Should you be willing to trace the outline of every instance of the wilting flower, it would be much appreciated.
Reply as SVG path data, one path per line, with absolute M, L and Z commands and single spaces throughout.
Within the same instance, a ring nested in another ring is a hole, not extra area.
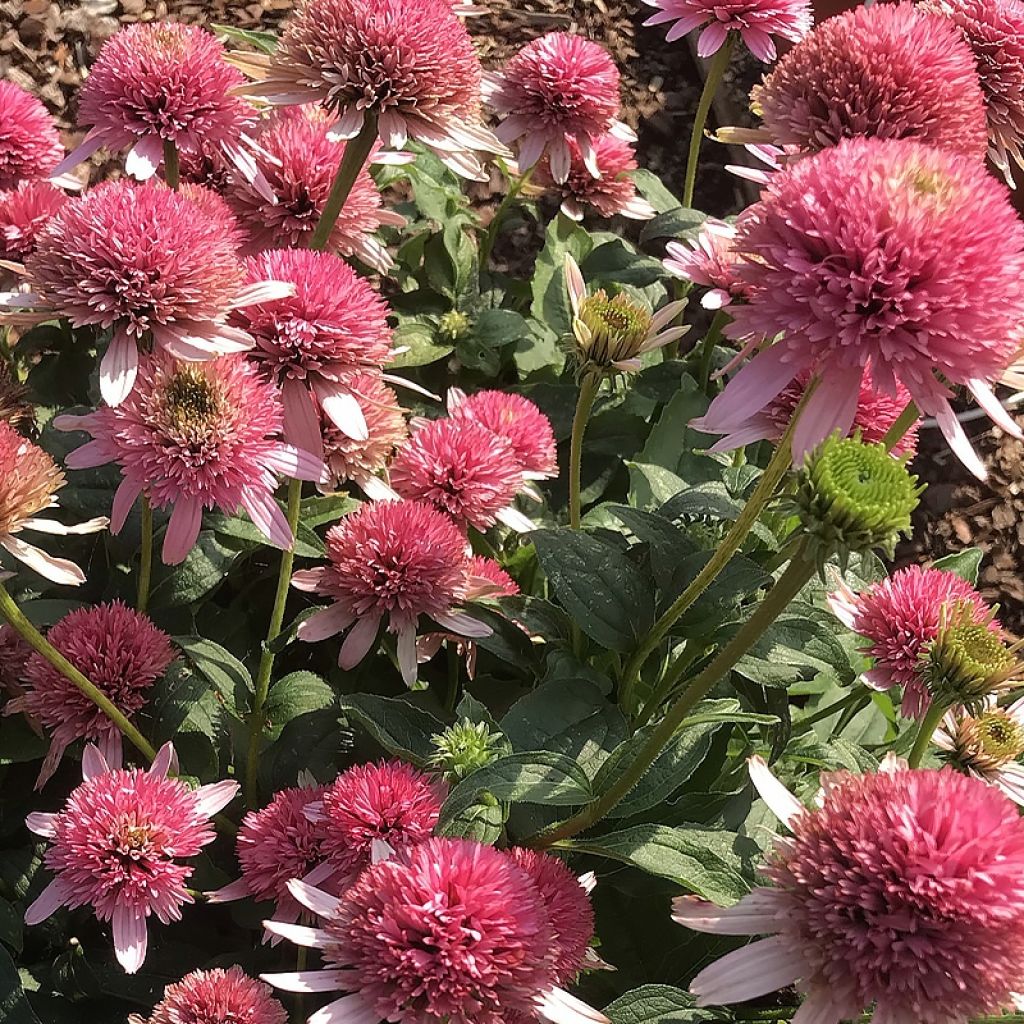
M 279 246 L 301 247 L 307 243 L 318 223 L 345 152 L 345 143 L 327 136 L 332 117 L 321 108 L 310 106 L 277 111 L 266 123 L 258 138 L 261 149 L 256 161 L 274 193 L 274 202 L 269 201 L 260 191 L 244 180 L 232 180 L 224 191 L 245 227 L 250 252 Z M 404 226 L 405 218 L 383 207 L 381 196 L 366 168 L 360 170 L 328 239 L 326 249 L 355 258 L 384 274 L 393 262 L 386 248 L 374 235 L 381 226 Z
M 829 597 L 829 606 L 840 621 L 868 642 L 863 652 L 874 659 L 874 667 L 863 675 L 863 681 L 873 689 L 886 690 L 897 684 L 904 688 L 901 710 L 908 717 L 921 718 L 931 702 L 925 683 L 922 659 L 939 632 L 945 608 L 999 634 L 1001 629 L 981 595 L 963 578 L 950 571 L 911 565 L 872 585 L 858 595 L 842 582 Z
M 400 761 L 383 761 L 375 764 L 355 765 L 341 774 L 306 811 L 306 817 L 315 827 L 321 852 L 342 887 L 348 887 L 365 868 L 382 859 L 428 839 L 437 824 L 447 787 Z
M 664 262 L 666 270 L 673 275 L 709 289 L 701 299 L 702 308 L 717 310 L 746 297 L 747 289 L 737 272 L 740 257 L 734 248 L 735 226 L 710 218 L 704 222 L 697 239 L 685 244 L 673 241 L 666 245 L 668 256 Z
M 472 419 L 445 418 L 422 423 L 399 451 L 390 467 L 390 479 L 395 492 L 403 498 L 428 503 L 448 515 L 461 526 L 468 524 L 483 532 L 499 521 L 513 529 L 526 532 L 534 528 L 532 523 L 511 505 L 524 485 L 524 474 L 512 443 Z
M 481 68 L 472 41 L 447 0 L 302 0 L 288 23 L 273 58 L 237 53 L 235 63 L 257 80 L 247 92 L 273 105 L 322 104 L 336 119 L 331 134 L 347 140 L 358 135 L 367 117 L 376 118 L 378 135 L 386 146 L 400 150 L 410 138 L 429 148 L 455 172 L 475 179 L 483 175 L 477 152 L 502 153 L 502 144 L 480 123 Z
M 951 763 L 960 770 L 991 783 L 1017 804 L 1024 805 L 1024 768 L 1018 760 L 1024 752 L 1024 698 L 1005 708 L 999 707 L 995 696 L 989 696 L 976 715 L 964 708 L 954 708 L 947 712 L 933 738 L 934 744 L 945 752 Z
M 249 977 L 237 965 L 226 969 L 216 968 L 206 971 L 196 971 L 184 977 L 181 981 L 166 987 L 163 998 L 156 1006 L 148 1020 L 136 1015 L 129 1016 L 129 1024 L 285 1024 L 288 1018 L 286 1011 L 267 985 Z
M 565 254 L 565 277 L 573 318 L 572 324 L 575 356 L 579 375 L 598 373 L 605 375 L 637 371 L 642 368 L 641 356 L 680 338 L 690 329 L 686 326 L 670 326 L 686 307 L 684 300 L 669 303 L 654 315 L 623 293 L 610 298 L 602 288 L 589 297 L 581 271 L 571 255 Z
M 751 95 L 752 106 L 762 118 L 771 141 L 780 146 L 793 146 L 804 152 L 818 151 L 851 136 L 872 136 L 885 139 L 908 138 L 980 159 L 987 149 L 985 103 L 971 51 L 948 20 L 907 3 L 860 7 L 826 20 L 784 57 Z
M 643 23 L 648 26 L 672 23 L 665 39 L 672 42 L 705 25 L 698 39 L 698 55 L 705 58 L 717 52 L 726 41 L 730 31 L 738 32 L 742 40 L 756 58 L 765 62 L 774 61 L 778 53 L 773 36 L 797 43 L 811 30 L 812 12 L 808 0 L 643 0 L 659 11 Z
M 1013 188 L 1011 161 L 1024 167 L 1024 154 L 1021 147 L 1024 140 L 1024 8 L 1018 0 L 922 0 L 922 8 L 947 16 L 963 34 L 975 57 L 977 72 L 986 101 L 990 157 Z
M 388 308 L 372 286 L 335 255 L 307 250 L 278 249 L 253 257 L 247 262 L 248 279 L 256 283 L 268 274 L 291 286 L 291 296 L 253 304 L 235 314 L 234 322 L 254 338 L 256 345 L 250 355 L 270 377 L 280 384 L 284 411 L 285 438 L 290 442 L 313 453 L 321 454 L 320 409 L 340 431 L 356 440 L 366 440 L 369 431 L 360 403 L 346 387 L 351 370 L 380 367 L 391 359 L 391 331 L 387 322 Z
M 145 705 L 149 689 L 160 678 L 174 657 L 169 637 L 146 616 L 117 601 L 71 611 L 48 630 L 46 639 L 129 718 Z M 52 732 L 51 746 L 41 768 L 36 788 L 41 788 L 55 772 L 67 747 L 81 738 L 97 744 L 108 764 L 122 763 L 122 738 L 119 729 L 97 706 L 41 655 L 33 653 L 23 665 L 24 695 L 6 704 L 5 713 L 25 712 Z
M 0 80 L 0 190 L 14 189 L 23 181 L 51 177 L 64 152 L 56 125 L 44 106 L 39 100 L 12 82 Z
M 599 172 L 596 178 L 585 165 L 579 144 L 573 136 L 567 139 L 571 162 L 567 177 L 560 183 L 555 180 L 550 168 L 550 157 L 545 157 L 538 166 L 532 180 L 536 186 L 561 194 L 561 212 L 571 219 L 581 222 L 586 207 L 592 207 L 600 217 L 609 218 L 617 215 L 636 220 L 649 220 L 657 214 L 649 202 L 638 194 L 631 172 L 637 169 L 634 151 L 630 142 L 608 133 L 593 141 L 593 160 Z
M 137 187 L 126 182 L 108 182 L 65 204 L 39 236 L 25 267 L 34 292 L 0 295 L 0 320 L 4 306 L 28 310 L 5 316 L 15 322 L 40 322 L 56 314 L 66 317 L 74 327 L 93 325 L 114 332 L 100 365 L 100 389 L 106 403 L 117 406 L 132 389 L 138 371 L 139 343 L 151 335 L 154 346 L 180 359 L 200 361 L 250 348 L 251 337 L 224 322 L 230 309 L 288 294 L 291 288 L 274 282 L 257 282 L 244 287 L 244 269 L 235 254 L 233 240 L 222 221 L 203 215 L 199 206 L 155 181 Z
M 250 811 L 243 820 L 236 841 L 236 851 L 242 874 L 240 879 L 206 896 L 209 901 L 218 903 L 247 898 L 276 901 L 275 921 L 298 922 L 304 911 L 288 890 L 289 879 L 307 879 L 324 860 L 316 826 L 305 813 L 307 806 L 323 797 L 324 787 L 314 784 L 279 790 L 268 805 L 257 811 Z
M 27 180 L 7 191 L 0 192 L 0 258 L 22 262 L 33 251 L 39 233 L 68 200 L 66 194 L 47 181 Z
M 83 141 L 56 170 L 67 171 L 103 147 L 116 151 L 129 148 L 124 169 L 132 176 L 141 180 L 152 178 L 164 159 L 166 144 L 191 154 L 204 147 L 217 150 L 243 178 L 251 182 L 272 200 L 272 194 L 254 162 L 252 133 L 258 120 L 255 110 L 232 93 L 244 78 L 224 60 L 224 47 L 212 34 L 199 26 L 155 21 L 123 27 L 105 42 L 79 94 L 78 123 L 91 128 Z
M 878 773 L 859 775 L 842 772 L 822 775 L 823 792 L 818 809 L 807 809 L 776 779 L 759 757 L 751 759 L 751 775 L 768 806 L 794 834 L 777 842 L 763 871 L 773 885 L 758 888 L 727 910 L 688 896 L 674 902 L 674 920 L 692 929 L 723 935 L 771 935 L 731 953 L 700 972 L 690 985 L 700 1005 L 742 1002 L 795 983 L 807 997 L 796 1020 L 832 1024 L 856 1018 L 873 1004 L 875 1021 L 913 1021 L 919 1024 L 964 1024 L 967 1019 L 1022 1005 L 1018 992 L 1024 963 L 1024 824 L 1015 805 L 993 787 L 953 771 L 909 770 L 891 758 Z
M 328 968 L 322 971 L 263 976 L 276 987 L 302 991 L 349 991 L 319 1011 L 315 1024 L 343 1024 L 384 1019 L 400 1024 L 502 1024 L 521 1015 L 528 1021 L 544 1019 L 562 1024 L 606 1024 L 607 1018 L 557 987 L 555 936 L 547 906 L 530 876 L 505 852 L 465 839 L 431 838 L 367 869 L 340 900 L 310 886 L 293 885 L 296 895 L 323 919 L 322 928 L 301 930 L 268 922 L 269 928 L 300 943 L 320 948 Z
M 366 505 L 326 533 L 329 565 L 296 573 L 293 577 L 295 587 L 330 597 L 334 603 L 300 623 L 298 637 L 313 643 L 349 629 L 339 655 L 339 664 L 346 669 L 354 668 L 375 644 L 381 622 L 386 616 L 391 631 L 397 634 L 399 666 L 404 680 L 410 685 L 416 681 L 416 628 L 422 614 L 453 632 L 474 638 L 489 635 L 491 629 L 456 608 L 466 597 L 468 566 L 464 537 L 449 518 L 425 503 L 410 501 L 384 501 Z
M 379 374 L 365 370 L 356 370 L 344 374 L 340 382 L 345 392 L 353 397 L 359 405 L 366 427 L 366 439 L 357 439 L 349 436 L 324 415 L 319 418 L 324 454 L 324 461 L 332 484 L 337 487 L 349 480 L 361 485 L 385 467 L 395 451 L 409 437 L 405 414 L 394 393 L 383 381 Z
M 110 521 L 103 516 L 74 526 L 66 526 L 56 521 L 37 517 L 39 513 L 59 505 L 56 493 L 65 483 L 64 476 L 47 453 L 21 436 L 7 421 L 0 423 L 0 546 L 39 574 L 56 583 L 74 585 L 83 584 L 85 577 L 81 569 L 70 561 L 52 556 L 18 536 L 24 529 L 61 536 L 93 533 L 103 530 Z
M 143 357 L 137 386 L 121 405 L 82 416 L 64 414 L 53 421 L 58 430 L 86 430 L 94 439 L 67 456 L 66 466 L 80 470 L 116 461 L 123 475 L 112 504 L 112 529 L 117 534 L 141 493 L 156 508 L 172 508 L 161 554 L 166 565 L 182 562 L 197 540 L 204 508 L 217 508 L 229 516 L 244 508 L 260 531 L 275 545 L 290 550 L 294 540 L 283 512 L 274 498 L 279 474 L 303 480 L 320 480 L 324 467 L 316 456 L 277 439 L 282 427 L 282 412 L 277 390 L 240 356 L 231 356 L 205 363 L 184 363 L 158 355 Z
M 771 342 L 733 378 L 694 427 L 712 433 L 728 433 L 763 408 L 799 374 L 810 371 L 823 377 L 797 424 L 792 444 L 797 458 L 833 432 L 847 433 L 855 416 L 864 368 L 869 365 L 874 386 L 893 396 L 900 379 L 923 413 L 934 416 L 954 451 L 980 478 L 986 473 L 951 408 L 946 382 L 965 385 L 995 422 L 1015 437 L 1022 433 L 994 396 L 991 387 L 1014 356 L 1024 309 L 1024 230 L 1003 189 L 978 161 L 906 140 L 854 139 L 803 159 L 773 175 L 760 200 L 740 217 L 735 248 L 745 257 L 736 271 L 751 290 L 750 302 L 737 306 L 728 333 L 750 339 L 746 351 Z
M 31 813 L 26 821 L 31 832 L 51 840 L 43 860 L 55 877 L 25 913 L 26 924 L 39 924 L 65 905 L 73 909 L 88 905 L 100 921 L 111 922 L 116 957 L 127 973 L 135 973 L 144 962 L 147 946 L 147 919 L 154 915 L 163 925 L 181 919 L 181 905 L 194 902 L 186 886 L 193 869 L 186 863 L 216 838 L 208 820 L 234 799 L 239 787 L 229 780 L 191 790 L 183 781 L 167 777 L 177 758 L 170 743 L 162 747 L 149 770 L 111 768 L 95 746 L 87 746 L 83 758 L 84 782 L 73 791 L 60 813 Z
M 569 140 L 575 140 L 580 161 L 591 177 L 601 176 L 595 145 L 610 131 L 629 141 L 636 140 L 633 131 L 617 120 L 620 104 L 620 74 L 609 53 L 601 45 L 571 33 L 554 32 L 528 43 L 497 73 L 484 74 L 484 96 L 502 120 L 495 133 L 504 143 L 518 142 L 517 160 L 521 172 L 533 167 L 545 153 L 549 159 L 548 169 L 554 182 L 561 184 L 569 177 L 573 154 Z

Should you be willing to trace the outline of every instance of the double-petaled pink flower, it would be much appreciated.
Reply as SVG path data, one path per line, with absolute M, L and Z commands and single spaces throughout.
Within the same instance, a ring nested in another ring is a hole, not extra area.
M 226 969 L 220 968 L 193 972 L 178 982 L 166 987 L 163 997 L 147 1020 L 137 1015 L 131 1015 L 127 1024 L 284 1024 L 289 1017 L 280 1002 L 273 997 L 272 990 L 264 983 L 250 978 L 237 965 Z
M 47 181 L 29 180 L 0 193 L 0 259 L 21 262 L 34 250 L 37 238 L 43 229 L 68 200 L 66 194 Z
M 667 257 L 663 263 L 669 273 L 706 289 L 701 299 L 701 307 L 715 311 L 745 297 L 747 290 L 737 271 L 740 256 L 735 249 L 736 230 L 733 225 L 710 218 L 703 225 L 697 239 L 684 243 L 672 241 L 666 245 Z
M 14 189 L 23 181 L 51 177 L 64 154 L 56 125 L 43 104 L 33 96 L 11 81 L 0 81 L 0 190 Z

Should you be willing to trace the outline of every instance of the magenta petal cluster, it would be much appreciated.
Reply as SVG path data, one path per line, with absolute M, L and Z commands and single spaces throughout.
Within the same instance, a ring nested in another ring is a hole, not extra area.
M 733 225 L 709 217 L 703 225 L 699 235 L 694 241 L 680 242 L 673 241 L 666 244 L 667 257 L 664 262 L 666 270 L 674 276 L 707 288 L 701 299 L 701 306 L 706 309 L 717 310 L 745 297 L 747 290 L 737 271 L 741 256 L 735 249 L 736 230 Z
M 900 380 L 924 414 L 934 416 L 955 453 L 981 478 L 986 474 L 952 409 L 947 383 L 966 386 L 998 425 L 1016 437 L 1021 431 L 993 395 L 991 383 L 998 379 L 1016 353 L 1024 311 L 1024 229 L 1003 188 L 978 161 L 906 140 L 854 139 L 804 158 L 773 176 L 760 200 L 741 215 L 734 247 L 744 258 L 736 271 L 749 290 L 749 302 L 735 307 L 730 333 L 748 341 L 747 351 L 764 346 L 733 378 L 696 427 L 710 433 L 730 433 L 771 402 L 798 374 L 821 374 L 821 382 L 799 419 L 792 444 L 798 458 L 834 431 L 846 434 L 854 421 L 863 373 L 869 364 L 874 387 L 894 397 Z
M 764 872 L 773 884 L 758 888 L 727 910 L 688 896 L 675 901 L 674 920 L 692 929 L 724 935 L 770 935 L 727 955 L 699 973 L 690 986 L 700 1005 L 742 1002 L 794 984 L 807 996 L 794 1021 L 798 1024 L 840 1024 L 874 1007 L 874 1022 L 948 1024 L 1021 1007 L 1020 980 L 1024 971 L 1024 824 L 1015 805 L 994 787 L 951 770 L 909 770 L 890 759 L 877 774 L 824 774 L 818 808 L 807 810 L 772 776 L 764 762 L 755 758 L 750 769 L 765 799 L 794 835 L 777 840 Z
M 74 610 L 55 623 L 47 632 L 47 640 L 129 718 L 144 707 L 149 689 L 161 677 L 174 657 L 169 637 L 146 616 L 116 601 Z M 118 764 L 122 758 L 121 732 L 102 711 L 46 659 L 34 652 L 23 665 L 22 676 L 25 687 L 24 695 L 8 702 L 4 713 L 25 712 L 53 733 L 50 748 L 41 768 L 36 788 L 41 788 L 55 772 L 66 748 L 80 738 L 97 744 L 109 764 Z
M 681 38 L 697 28 L 702 28 L 698 41 L 698 55 L 706 58 L 717 52 L 725 42 L 730 32 L 737 32 L 752 54 L 761 61 L 774 61 L 777 55 L 776 38 L 798 43 L 812 27 L 812 12 L 809 0 L 643 0 L 658 10 L 643 24 L 648 25 L 670 24 L 666 39 L 671 42 Z
M 9 190 L 0 192 L 0 258 L 20 262 L 24 260 L 34 249 L 38 235 L 68 200 L 66 194 L 46 180 L 27 180 Z
M 216 508 L 229 516 L 244 508 L 260 531 L 276 546 L 290 550 L 294 537 L 274 496 L 280 476 L 317 481 L 323 476 L 323 464 L 315 455 L 278 440 L 284 421 L 278 390 L 241 356 L 230 356 L 204 363 L 185 363 L 163 355 L 143 356 L 137 386 L 121 405 L 82 416 L 64 415 L 54 421 L 59 430 L 85 430 L 94 438 L 66 458 L 69 469 L 85 469 L 116 461 L 123 474 L 114 497 L 111 528 L 118 533 L 139 496 L 144 495 L 156 509 L 171 509 L 162 552 L 166 564 L 181 563 L 196 542 L 204 509 Z
M 51 176 L 64 154 L 56 124 L 44 106 L 40 101 L 11 81 L 0 81 L 0 190 L 9 190 L 17 187 L 22 181 L 39 179 Z
M 939 631 L 944 613 L 957 612 L 977 624 L 986 624 L 993 633 L 1002 633 L 1001 626 L 980 594 L 965 579 L 950 571 L 911 565 L 896 572 L 858 594 L 842 583 L 829 598 L 829 605 L 841 622 L 866 640 L 865 653 L 874 659 L 874 666 L 862 677 L 869 686 L 883 691 L 899 684 L 904 690 L 901 710 L 906 717 L 920 718 L 929 707 L 930 699 L 921 672 L 921 659 Z
M 50 841 L 43 860 L 55 877 L 26 911 L 25 920 L 29 926 L 40 923 L 62 907 L 89 907 L 100 921 L 111 923 L 116 957 L 126 972 L 135 973 L 146 959 L 148 918 L 153 917 L 165 924 L 181 919 L 183 905 L 194 902 L 186 886 L 194 868 L 187 863 L 216 838 L 208 820 L 232 801 L 240 787 L 231 780 L 191 789 L 182 781 L 167 776 L 177 760 L 169 743 L 161 749 L 149 770 L 110 767 L 96 747 L 87 746 L 83 760 L 84 781 L 72 792 L 62 810 L 54 814 L 36 812 L 28 816 L 28 828 Z
M 136 1015 L 129 1018 L 129 1024 L 286 1024 L 289 1015 L 266 984 L 248 977 L 237 965 L 226 969 L 222 968 L 193 972 L 165 989 L 163 997 L 146 1021 Z

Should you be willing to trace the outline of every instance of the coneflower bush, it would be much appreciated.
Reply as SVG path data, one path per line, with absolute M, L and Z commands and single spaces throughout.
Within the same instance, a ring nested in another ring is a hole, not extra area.
M 660 182 L 647 170 L 613 55 L 568 17 L 495 64 L 471 35 L 482 5 L 450 0 L 300 0 L 276 34 L 150 20 L 115 32 L 97 51 L 76 105 L 81 142 L 68 156 L 43 99 L 0 83 L 0 1013 L 15 1024 L 698 1024 L 702 1022 L 965 1024 L 1024 1021 L 1024 642 L 1010 632 L 1018 610 L 989 603 L 975 548 L 920 565 L 906 558 L 925 458 L 958 458 L 984 478 L 978 426 L 1022 438 L 1009 396 L 1024 348 L 1024 232 L 1010 195 L 1024 131 L 1024 2 L 947 0 L 869 6 L 814 26 L 806 0 L 647 0 L 646 22 L 709 60 L 695 121 L 675 126 L 687 156 L 684 180 Z M 765 168 L 736 168 L 758 185 L 745 209 L 724 194 L 713 218 L 692 205 L 702 161 L 719 141 L 748 144 Z M 705 130 L 737 45 L 767 65 L 750 98 L 757 124 Z

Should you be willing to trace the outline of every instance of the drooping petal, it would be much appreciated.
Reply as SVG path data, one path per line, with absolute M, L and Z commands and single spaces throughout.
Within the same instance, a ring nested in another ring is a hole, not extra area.
M 63 905 L 66 893 L 64 888 L 58 880 L 53 880 L 27 909 L 24 916 L 25 924 L 29 926 L 38 925 L 51 916 Z
M 318 916 L 329 919 L 335 916 L 339 902 L 338 898 L 330 895 L 322 890 L 297 879 L 292 879 L 287 883 L 289 892 L 298 902 Z
M 679 897 L 673 901 L 673 920 L 677 923 L 697 931 L 726 935 L 756 935 L 769 933 L 777 930 L 780 912 L 785 912 L 777 893 L 770 889 L 764 888 L 755 890 L 742 898 L 740 902 L 731 907 L 721 908 L 705 900 L 692 896 Z
M 785 940 L 779 937 L 773 937 L 750 944 L 723 957 L 699 973 L 691 982 L 690 990 L 697 998 L 698 1005 L 705 1006 L 746 1001 L 791 985 L 802 976 L 806 966 Z
M 755 755 L 748 759 L 748 768 L 751 779 L 760 796 L 780 821 L 790 828 L 797 817 L 806 812 L 804 806 L 774 775 L 762 757 Z
M 165 564 L 170 565 L 181 564 L 195 544 L 201 528 L 203 506 L 201 501 L 196 498 L 181 497 L 174 504 L 163 542 L 162 557 Z
M 286 991 L 309 994 L 321 992 L 342 991 L 346 989 L 351 978 L 350 972 L 343 969 L 328 969 L 316 971 L 300 971 L 261 975 L 261 979 L 276 988 Z
M 299 624 L 296 635 L 299 639 L 306 642 L 317 642 L 333 636 L 346 629 L 353 623 L 355 616 L 339 604 L 335 604 L 316 612 Z
M 365 616 L 357 621 L 346 637 L 339 654 L 339 664 L 343 669 L 350 670 L 360 663 L 370 650 L 376 639 L 380 621 L 379 617 Z
M 230 780 L 225 780 L 220 782 L 202 786 L 195 792 L 197 812 L 201 815 L 211 817 L 223 810 L 237 795 L 240 788 L 238 783 Z
M 142 912 L 133 907 L 117 904 L 114 909 L 112 924 L 115 956 L 127 974 L 134 974 L 141 968 L 146 956 L 148 939 L 146 917 Z
M 137 341 L 122 328 L 115 331 L 100 364 L 100 392 L 105 402 L 112 407 L 118 407 L 133 389 L 138 372 L 139 358 Z
M 39 548 L 11 535 L 0 536 L 0 545 L 38 574 L 58 584 L 76 586 L 85 582 L 85 576 L 81 569 L 73 562 L 52 556 Z

